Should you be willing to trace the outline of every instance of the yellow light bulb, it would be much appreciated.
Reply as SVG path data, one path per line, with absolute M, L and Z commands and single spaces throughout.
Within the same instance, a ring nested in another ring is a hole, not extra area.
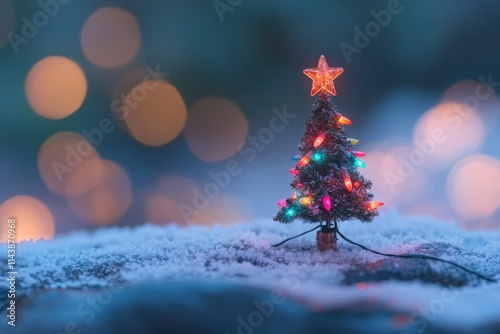
M 348 138 L 349 142 L 353 145 L 355 145 L 359 143 L 359 140 L 352 138 Z

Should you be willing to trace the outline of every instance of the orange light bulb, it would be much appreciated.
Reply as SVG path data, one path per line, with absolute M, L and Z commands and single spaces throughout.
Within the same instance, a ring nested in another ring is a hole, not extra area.
M 350 177 L 349 174 L 346 169 L 342 169 L 341 173 L 342 175 L 343 180 L 346 188 L 349 192 L 352 192 L 352 182 Z
M 340 114 L 337 114 L 335 118 L 336 120 L 337 121 L 342 124 L 349 125 L 353 123 L 349 120 L 349 119 L 344 116 Z
M 297 165 L 299 167 L 303 167 L 307 165 L 310 161 L 311 159 L 310 157 L 312 152 L 308 152 L 305 156 L 300 159 Z
M 369 211 L 373 211 L 379 207 L 383 206 L 385 204 L 382 202 L 369 201 L 364 203 L 365 208 Z
M 302 158 L 299 162 L 297 166 L 302 167 L 307 165 L 310 161 L 310 157 L 306 156 Z
M 325 135 L 324 134 L 320 134 L 315 140 L 313 145 L 315 148 L 321 145 L 323 142 L 325 138 Z
M 303 197 L 299 199 L 299 203 L 304 206 L 310 206 L 312 204 L 312 200 L 311 197 Z

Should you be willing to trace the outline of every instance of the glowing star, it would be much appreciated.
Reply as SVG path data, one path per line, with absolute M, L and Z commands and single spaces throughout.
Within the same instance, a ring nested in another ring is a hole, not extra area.
M 310 96 L 316 95 L 320 91 L 324 90 L 332 95 L 336 96 L 336 90 L 334 85 L 333 80 L 343 73 L 343 68 L 338 67 L 330 68 L 327 63 L 325 57 L 321 54 L 318 64 L 317 68 L 309 69 L 305 69 L 303 72 L 304 74 L 313 80 L 313 83 Z

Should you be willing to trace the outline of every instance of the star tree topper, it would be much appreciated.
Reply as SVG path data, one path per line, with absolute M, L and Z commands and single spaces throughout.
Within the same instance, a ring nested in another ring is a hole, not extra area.
M 343 68 L 337 67 L 330 68 L 327 63 L 325 58 L 322 54 L 318 63 L 317 68 L 307 69 L 303 71 L 304 74 L 313 80 L 312 88 L 310 95 L 313 96 L 319 92 L 323 90 L 336 97 L 336 90 L 334 85 L 333 80 L 343 73 Z

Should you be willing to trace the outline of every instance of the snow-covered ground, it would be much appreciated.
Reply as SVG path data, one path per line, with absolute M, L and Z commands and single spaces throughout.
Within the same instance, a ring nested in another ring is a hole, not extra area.
M 6 316 L 0 317 L 0 333 L 222 333 L 476 333 L 500 333 L 500 284 L 485 282 L 448 264 L 423 260 L 388 258 L 370 253 L 340 240 L 339 251 L 317 252 L 314 232 L 274 249 L 271 245 L 313 227 L 299 223 L 283 225 L 267 220 L 240 225 L 203 227 L 197 226 L 188 227 L 144 225 L 133 228 L 106 228 L 91 233 L 80 232 L 37 243 L 22 243 L 18 246 L 17 291 L 18 303 L 16 328 L 8 326 Z M 340 229 L 348 238 L 379 251 L 393 253 L 424 253 L 452 260 L 490 277 L 500 278 L 500 232 L 486 231 L 465 231 L 451 224 L 428 218 L 407 218 L 390 211 L 371 223 L 343 222 Z M 0 303 L 7 303 L 7 285 L 1 284 Z M 6 264 L 6 247 L 1 245 L 0 260 Z

